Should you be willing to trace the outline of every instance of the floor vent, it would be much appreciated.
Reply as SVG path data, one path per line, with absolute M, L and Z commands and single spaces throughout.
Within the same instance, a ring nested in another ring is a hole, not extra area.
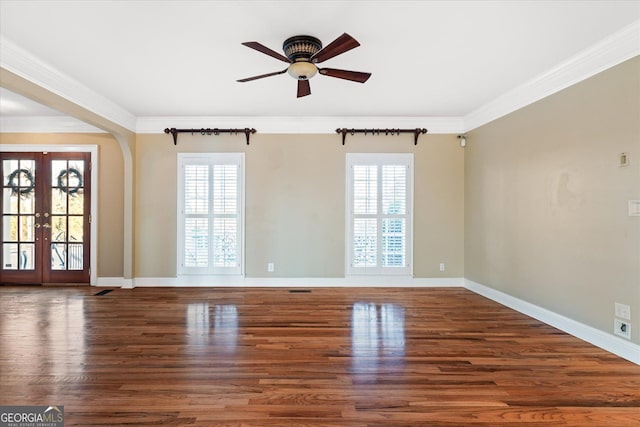
M 311 293 L 311 290 L 305 289 L 293 289 L 289 290 L 289 293 Z
M 111 290 L 113 289 L 105 289 L 93 295 L 96 296 L 102 296 L 107 294 L 113 291 Z

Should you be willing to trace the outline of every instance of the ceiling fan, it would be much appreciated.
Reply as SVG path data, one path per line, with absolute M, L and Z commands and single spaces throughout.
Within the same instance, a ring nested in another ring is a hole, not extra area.
M 298 80 L 297 97 L 303 97 L 311 94 L 309 80 L 318 72 L 323 75 L 363 83 L 367 81 L 371 73 L 353 71 L 330 68 L 318 68 L 315 64 L 320 63 L 355 48 L 361 45 L 355 39 L 345 32 L 335 40 L 323 48 L 320 40 L 314 37 L 306 35 L 293 36 L 284 41 L 283 49 L 285 56 L 255 41 L 241 43 L 244 45 L 277 59 L 290 64 L 286 69 L 279 71 L 237 80 L 239 82 L 246 82 L 277 75 L 287 72 L 294 78 Z

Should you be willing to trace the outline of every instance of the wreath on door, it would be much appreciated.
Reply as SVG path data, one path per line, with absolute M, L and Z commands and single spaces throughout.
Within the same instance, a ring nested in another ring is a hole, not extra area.
M 60 190 L 71 195 L 75 194 L 83 187 L 83 183 L 82 174 L 77 169 L 73 168 L 69 168 L 68 170 L 62 170 L 59 174 L 57 178 L 57 185 Z M 68 186 L 71 178 L 75 178 L 78 184 L 73 187 Z M 66 184 L 64 181 L 66 178 Z
M 27 196 L 34 190 L 35 186 L 35 182 L 34 177 L 31 171 L 23 168 L 24 169 L 17 169 L 11 173 L 8 177 L 8 187 L 10 188 L 13 195 Z M 28 185 L 20 186 L 21 177 L 24 182 L 28 182 Z
M 26 196 L 32 193 L 35 188 L 35 180 L 33 174 L 30 170 L 22 168 L 14 170 L 7 178 L 8 180 L 7 186 L 11 189 L 12 194 L 22 196 Z M 83 186 L 83 180 L 81 172 L 74 168 L 70 168 L 67 170 L 62 170 L 57 177 L 57 187 L 63 192 L 73 195 L 77 193 Z M 70 178 L 74 178 L 78 181 L 75 186 L 69 187 L 68 185 Z M 28 183 L 27 185 L 19 185 L 21 180 Z

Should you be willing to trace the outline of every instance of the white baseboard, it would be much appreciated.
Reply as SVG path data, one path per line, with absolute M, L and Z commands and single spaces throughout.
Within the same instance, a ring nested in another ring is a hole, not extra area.
M 98 277 L 97 282 L 95 286 L 102 287 L 122 287 L 125 279 L 122 277 Z
M 95 286 L 102 287 L 120 287 L 124 289 L 132 289 L 133 285 L 134 279 L 126 279 L 122 277 L 98 277 L 97 282 Z
M 551 311 L 502 292 L 464 278 L 465 288 L 517 311 L 536 319 L 625 359 L 640 365 L 640 346 L 631 342 L 602 331 Z
M 169 278 L 159 278 L 139 277 L 134 280 L 134 287 L 268 287 L 464 287 L 464 278 L 417 278 L 393 276 L 355 276 L 335 278 L 290 278 L 268 277 L 262 278 L 234 276 L 181 276 Z

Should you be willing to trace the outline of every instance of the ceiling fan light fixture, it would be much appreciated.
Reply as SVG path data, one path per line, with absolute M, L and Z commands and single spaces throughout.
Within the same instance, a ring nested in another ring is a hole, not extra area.
M 315 76 L 318 72 L 325 76 L 363 83 L 369 79 L 371 73 L 330 68 L 324 67 L 320 69 L 316 65 L 361 45 L 347 33 L 343 34 L 324 47 L 319 39 L 311 36 L 301 35 L 288 38 L 283 44 L 283 49 L 285 56 L 256 41 L 242 42 L 243 45 L 288 64 L 288 67 L 283 70 L 255 76 L 237 80 L 239 82 L 246 82 L 287 73 L 297 80 L 297 97 L 301 98 L 311 94 L 309 79 Z
M 307 80 L 311 78 L 317 74 L 318 68 L 313 64 L 309 62 L 302 61 L 292 63 L 289 67 L 287 71 L 289 75 L 298 80 Z

